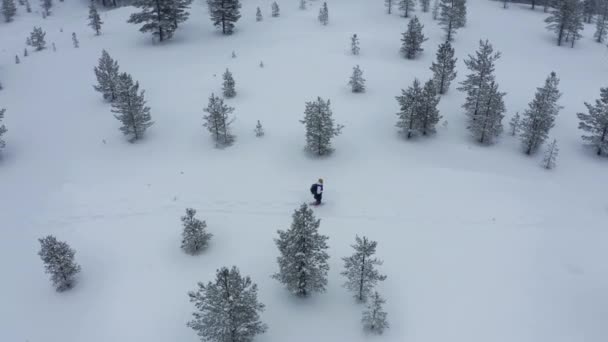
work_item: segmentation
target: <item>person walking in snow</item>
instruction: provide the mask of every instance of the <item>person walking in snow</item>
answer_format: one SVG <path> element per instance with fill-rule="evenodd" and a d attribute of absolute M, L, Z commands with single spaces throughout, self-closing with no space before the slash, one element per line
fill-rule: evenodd
<path fill-rule="evenodd" d="M 320 205 L 322 200 L 323 188 L 323 179 L 319 179 L 317 183 L 313 184 L 310 189 L 311 193 L 316 201 L 312 204 L 314 205 Z"/>

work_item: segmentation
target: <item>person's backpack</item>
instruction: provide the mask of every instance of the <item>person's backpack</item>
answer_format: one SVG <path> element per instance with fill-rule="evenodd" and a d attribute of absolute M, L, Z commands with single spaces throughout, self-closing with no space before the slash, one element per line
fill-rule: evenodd
<path fill-rule="evenodd" d="M 317 185 L 316 183 L 312 185 L 310 189 L 311 193 L 311 194 L 315 195 L 317 194 L 317 190 L 318 184 Z"/>

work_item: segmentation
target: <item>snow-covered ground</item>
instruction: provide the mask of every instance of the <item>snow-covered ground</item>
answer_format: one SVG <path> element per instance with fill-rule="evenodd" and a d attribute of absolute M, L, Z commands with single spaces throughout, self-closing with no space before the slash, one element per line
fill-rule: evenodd
<path fill-rule="evenodd" d="M 6 107 L 7 145 L 0 162 L 0 340 L 38 342 L 197 341 L 197 335 L 185 325 L 194 309 L 186 294 L 199 281 L 210 281 L 218 267 L 236 265 L 259 285 L 268 332 L 255 338 L 264 342 L 352 341 L 599 342 L 608 340 L 608 161 L 582 146 L 575 113 L 584 109 L 583 101 L 593 101 L 608 78 L 608 49 L 592 40 L 593 26 L 586 26 L 584 37 L 574 49 L 555 46 L 553 34 L 544 28 L 542 11 L 514 4 L 506 11 L 499 2 L 469 0 L 467 28 L 458 31 L 454 45 L 458 59 L 458 82 L 466 75 L 463 59 L 477 49 L 479 39 L 488 39 L 504 55 L 497 63 L 496 73 L 510 116 L 524 108 L 552 69 L 560 76 L 563 108 L 550 135 L 558 139 L 561 151 L 555 171 L 540 168 L 541 154 L 531 157 L 523 155 L 518 140 L 504 134 L 495 146 L 481 147 L 469 137 L 461 107 L 464 96 L 453 87 L 440 101 L 440 112 L 449 123 L 432 138 L 404 141 L 396 131 L 397 95 L 417 77 L 424 81 L 432 75 L 428 68 L 444 35 L 429 13 L 416 13 L 425 25 L 425 52 L 416 60 L 405 60 L 399 55 L 400 39 L 408 19 L 386 14 L 381 0 L 330 0 L 330 23 L 326 28 L 317 22 L 319 1 L 300 11 L 296 0 L 280 1 L 281 17 L 270 18 L 270 0 L 245 1 L 235 35 L 223 37 L 212 28 L 203 1 L 194 2 L 191 19 L 179 28 L 174 39 L 160 46 L 126 22 L 132 7 L 103 12 L 103 35 L 97 38 L 86 24 L 88 1 L 58 3 L 48 20 L 21 10 L 13 23 L 0 23 L 0 107 Z M 308 186 L 320 176 L 326 180 L 326 205 L 314 210 L 322 220 L 321 232 L 329 236 L 331 267 L 328 292 L 305 299 L 295 298 L 270 276 L 277 270 L 276 230 L 288 228 L 293 210 L 309 199 Z M 381 270 L 389 276 L 378 288 L 386 298 L 391 328 L 380 336 L 365 335 L 359 323 L 362 309 L 341 286 L 342 257 L 348 255 L 356 233 L 379 242 L 378 256 L 386 261 Z M 104 48 L 145 88 L 154 123 L 141 143 L 131 144 L 122 136 L 108 104 L 91 88 L 95 81 L 93 69 Z M 318 97 L 330 98 L 336 120 L 347 127 L 335 141 L 336 153 L 318 160 L 304 154 L 303 104 Z M 211 92 L 221 92 L 221 73 L 228 67 L 234 73 L 238 95 L 227 102 L 236 108 L 235 145 L 217 150 L 202 126 L 202 111 Z M 70 243 L 82 268 L 76 288 L 57 294 L 37 257 L 38 238 L 49 233 Z M 187 207 L 196 208 L 214 235 L 210 248 L 200 256 L 188 256 L 179 249 L 181 229 L 179 218 Z M 14 55 L 23 53 L 24 41 L 34 25 L 41 26 L 58 49 L 32 53 L 15 66 Z M 369 91 L 352 95 L 346 83 L 355 64 L 361 65 Z M 349 37 L 355 32 L 361 39 L 361 56 L 349 56 Z M 268 133 L 258 140 L 252 130 L 259 119 Z M 265 21 L 255 22 L 255 6 L 262 6 Z M 77 32 L 81 48 L 72 48 L 71 32 Z"/>

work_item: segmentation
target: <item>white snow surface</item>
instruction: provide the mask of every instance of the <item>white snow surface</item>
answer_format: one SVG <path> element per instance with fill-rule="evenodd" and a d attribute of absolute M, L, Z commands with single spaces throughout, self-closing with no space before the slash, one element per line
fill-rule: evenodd
<path fill-rule="evenodd" d="M 0 23 L 0 107 L 6 107 L 7 145 L 0 160 L 0 341 L 91 342 L 125 341 L 198 341 L 195 332 L 185 326 L 194 308 L 186 294 L 200 281 L 211 281 L 218 267 L 236 265 L 259 285 L 259 300 L 267 306 L 262 318 L 270 327 L 256 342 L 362 341 L 457 342 L 604 342 L 608 340 L 608 161 L 582 145 L 575 115 L 608 84 L 607 47 L 593 42 L 593 25 L 585 25 L 584 37 L 574 49 L 555 46 L 554 35 L 543 27 L 545 14 L 514 3 L 505 11 L 500 2 L 469 0 L 467 27 L 458 31 L 454 45 L 458 59 L 458 77 L 439 105 L 448 127 L 439 126 L 437 136 L 405 141 L 396 130 L 397 95 L 417 77 L 426 81 L 443 33 L 428 13 L 416 12 L 425 26 L 424 53 L 414 61 L 399 56 L 400 39 L 408 21 L 397 14 L 387 15 L 382 0 L 329 0 L 330 24 L 322 27 L 316 18 L 321 1 L 310 2 L 307 11 L 298 10 L 298 1 L 280 1 L 281 17 L 271 18 L 271 0 L 244 1 L 241 19 L 233 36 L 222 36 L 212 27 L 203 1 L 194 2 L 191 17 L 168 43 L 157 44 L 126 21 L 133 8 L 102 11 L 103 35 L 97 37 L 87 25 L 87 0 L 55 2 L 53 14 L 44 21 L 38 13 L 27 14 L 22 6 L 13 23 Z M 542 153 L 525 157 L 518 140 L 505 133 L 494 146 L 480 146 L 470 137 L 461 105 L 465 95 L 454 89 L 467 73 L 462 60 L 477 49 L 479 39 L 487 39 L 503 54 L 496 67 L 497 82 L 507 93 L 505 126 L 516 111 L 522 112 L 552 70 L 560 76 L 563 108 L 550 135 L 558 140 L 561 152 L 554 171 L 541 168 Z M 320 176 L 325 179 L 325 205 L 314 210 L 322 221 L 320 231 L 329 236 L 330 272 L 328 291 L 302 300 L 291 295 L 271 276 L 277 269 L 276 230 L 290 227 L 292 210 L 311 199 L 308 189 Z M 132 144 L 122 135 L 108 105 L 92 87 L 95 81 L 93 70 L 104 47 L 142 85 L 155 122 L 142 141 Z M 380 270 L 389 276 L 378 288 L 384 297 L 391 327 L 380 337 L 363 332 L 360 321 L 363 308 L 341 285 L 342 257 L 349 255 L 356 233 L 378 241 L 378 257 L 386 261 Z M 335 139 L 335 153 L 327 158 L 316 159 L 304 153 L 303 104 L 319 96 L 331 99 L 336 122 L 346 125 L 342 135 Z M 222 72 L 228 67 L 235 75 L 237 97 L 226 102 L 235 108 L 235 145 L 217 150 L 201 123 L 210 93 L 221 94 Z M 39 238 L 52 233 L 72 246 L 82 267 L 75 289 L 59 294 L 53 289 L 38 256 Z M 194 207 L 214 237 L 205 253 L 192 257 L 181 252 L 181 219 L 186 207 Z M 22 56 L 25 40 L 34 25 L 47 31 L 48 48 L 14 63 L 15 54 Z M 352 94 L 347 84 L 353 66 L 359 64 L 367 81 L 367 93 Z M 356 32 L 361 41 L 361 56 L 349 55 L 350 38 Z M 258 140 L 253 131 L 260 119 L 267 134 Z M 255 7 L 263 8 L 264 22 L 255 21 Z M 72 48 L 71 33 L 79 35 L 80 49 Z"/>

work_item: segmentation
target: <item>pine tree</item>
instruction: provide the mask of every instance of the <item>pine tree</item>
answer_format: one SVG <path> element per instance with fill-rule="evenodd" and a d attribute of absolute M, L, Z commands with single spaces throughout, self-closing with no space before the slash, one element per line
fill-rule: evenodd
<path fill-rule="evenodd" d="M 75 32 L 73 32 L 72 35 L 72 39 L 74 48 L 79 48 L 79 42 L 78 40 Z"/>
<path fill-rule="evenodd" d="M 327 25 L 329 20 L 329 17 L 327 4 L 325 1 L 319 11 L 318 19 L 323 25 Z"/>
<path fill-rule="evenodd" d="M 605 10 L 603 10 L 603 12 L 597 16 L 596 23 L 596 30 L 594 34 L 594 37 L 598 43 L 603 43 L 608 33 L 608 0 L 606 5 L 604 5 Z"/>
<path fill-rule="evenodd" d="M 455 33 L 458 27 L 458 23 L 457 22 L 458 18 L 458 14 L 457 5 L 458 0 L 440 0 L 440 6 L 439 25 L 442 27 L 446 34 L 446 41 L 452 41 Z"/>
<path fill-rule="evenodd" d="M 15 55 L 15 62 L 16 64 L 20 64 L 20 60 L 18 55 Z"/>
<path fill-rule="evenodd" d="M 179 24 L 187 20 L 189 16 L 188 10 L 192 0 L 136 0 L 133 5 L 141 9 L 140 13 L 132 13 L 127 22 L 134 24 L 143 24 L 140 28 L 141 33 L 150 32 L 155 36 L 158 37 L 161 42 L 172 37 Z"/>
<path fill-rule="evenodd" d="M 170 7 L 169 13 L 170 11 L 169 17 L 175 29 L 177 29 L 179 24 L 186 21 L 189 17 L 190 13 L 188 12 L 191 6 L 193 0 L 169 0 L 170 2 L 169 9 Z"/>
<path fill-rule="evenodd" d="M 392 14 L 392 9 L 394 0 L 384 0 L 385 2 L 385 7 L 387 8 L 387 12 L 388 14 Z"/>
<path fill-rule="evenodd" d="M 483 88 L 481 95 L 479 109 L 478 113 L 474 116 L 472 112 L 467 112 L 469 119 L 469 129 L 474 137 L 479 143 L 486 144 L 492 144 L 494 140 L 502 131 L 502 120 L 504 117 L 505 107 L 503 98 L 506 93 L 500 92 L 495 81 L 491 81 L 487 88 Z"/>
<path fill-rule="evenodd" d="M 433 20 L 437 20 L 439 18 L 440 4 L 439 0 L 434 0 L 432 11 L 432 16 Z"/>
<path fill-rule="evenodd" d="M 335 123 L 332 116 L 332 112 L 330 108 L 330 100 L 325 101 L 319 96 L 316 101 L 310 102 L 306 102 L 305 115 L 304 119 L 300 122 L 306 126 L 306 134 L 307 150 L 320 156 L 330 154 L 333 150 L 331 143 L 332 138 L 340 134 L 343 126 Z"/>
<path fill-rule="evenodd" d="M 196 310 L 193 314 L 194 319 L 186 325 L 195 330 L 202 341 L 217 342 L 251 342 L 256 335 L 263 333 L 267 330 L 267 326 L 260 320 L 259 313 L 263 311 L 265 306 L 257 300 L 257 285 L 253 283 L 249 276 L 243 277 L 235 265 L 229 270 L 226 266 L 216 271 L 216 281 L 205 284 L 199 281 L 197 291 L 192 291 L 188 293 L 190 300 L 195 306 Z"/>
<path fill-rule="evenodd" d="M 232 51 L 232 55 L 231 56 L 232 58 L 236 58 L 237 56 L 235 52 L 236 51 Z"/>
<path fill-rule="evenodd" d="M 254 132 L 255 132 L 256 137 L 260 137 L 264 136 L 265 133 L 261 123 L 258 119 Z"/>
<path fill-rule="evenodd" d="M 457 74 L 455 70 L 457 60 L 454 56 L 455 52 L 449 41 L 446 41 L 439 46 L 436 56 L 436 62 L 433 62 L 430 68 L 433 73 L 433 78 L 438 94 L 445 94 L 449 88 L 452 81 L 456 78 Z"/>
<path fill-rule="evenodd" d="M 223 34 L 228 35 L 233 34 L 235 24 L 241 16 L 240 11 L 241 5 L 240 0 L 207 0 L 210 15 L 214 26 L 221 27 Z"/>
<path fill-rule="evenodd" d="M 510 129 L 510 135 L 513 136 L 517 135 L 519 133 L 521 121 L 520 123 L 520 116 L 519 112 L 516 112 L 516 113 L 511 119 L 509 123 Z"/>
<path fill-rule="evenodd" d="M 27 57 L 29 55 L 28 52 L 27 48 L 24 48 L 24 57 Z"/>
<path fill-rule="evenodd" d="M 545 152 L 545 154 L 543 160 L 543 164 L 544 168 L 549 169 L 553 169 L 556 165 L 556 159 L 559 152 L 559 148 L 557 146 L 557 141 L 554 139 L 551 144 L 549 144 Z"/>
<path fill-rule="evenodd" d="M 550 76 L 546 79 L 545 84 L 542 88 L 538 88 L 534 98 L 529 104 L 529 108 L 524 112 L 520 127 L 522 143 L 526 154 L 530 155 L 537 150 L 537 149 L 546 139 L 550 130 L 554 125 L 555 118 L 561 108 L 557 103 L 562 94 L 558 91 L 559 80 L 554 72 L 551 72 Z"/>
<path fill-rule="evenodd" d="M 271 7 L 272 9 L 272 17 L 279 17 L 280 15 L 280 9 L 278 4 L 276 3 L 278 2 L 273 2 Z"/>
<path fill-rule="evenodd" d="M 56 52 L 56 46 L 54 42 L 52 44 L 52 48 L 53 52 Z"/>
<path fill-rule="evenodd" d="M 2 137 L 7 131 L 7 130 L 4 124 L 2 124 L 3 118 L 4 120 L 4 115 L 6 111 L 6 109 L 0 109 L 0 150 L 4 148 L 6 145 L 5 141 L 2 138 Z"/>
<path fill-rule="evenodd" d="M 41 6 L 43 10 L 43 16 L 45 17 L 50 15 L 51 13 L 50 9 L 52 8 L 53 4 L 52 0 L 41 0 Z"/>
<path fill-rule="evenodd" d="M 429 135 L 436 132 L 435 127 L 442 117 L 439 113 L 437 106 L 441 98 L 437 94 L 433 80 L 428 80 L 423 87 L 420 108 L 420 123 L 422 135 Z"/>
<path fill-rule="evenodd" d="M 424 26 L 421 24 L 416 16 L 415 16 L 409 21 L 407 31 L 403 33 L 402 44 L 401 51 L 405 58 L 410 59 L 414 59 L 419 53 L 423 51 L 422 47 L 422 43 L 428 39 L 423 36 L 422 30 Z"/>
<path fill-rule="evenodd" d="M 299 7 L 300 10 L 305 10 L 306 8 L 306 0 L 300 0 Z"/>
<path fill-rule="evenodd" d="M 358 37 L 357 34 L 353 34 L 353 35 L 351 38 L 351 53 L 354 55 L 359 55 L 360 50 Z"/>
<path fill-rule="evenodd" d="M 14 0 L 2 0 L 1 7 L 2 12 L 5 18 L 6 23 L 7 22 L 11 22 L 16 14 L 17 10 L 16 5 Z"/>
<path fill-rule="evenodd" d="M 383 309 L 383 305 L 386 301 L 382 298 L 378 292 L 374 292 L 368 304 L 367 309 L 363 313 L 362 322 L 365 328 L 375 333 L 382 334 L 385 329 L 389 327 L 387 319 L 387 313 Z"/>
<path fill-rule="evenodd" d="M 399 8 L 403 13 L 403 17 L 404 17 L 408 18 L 410 13 L 415 11 L 415 0 L 399 0 Z"/>
<path fill-rule="evenodd" d="M 471 120 L 475 120 L 483 101 L 483 95 L 495 78 L 494 74 L 495 63 L 501 56 L 501 52 L 494 52 L 492 45 L 487 41 L 480 41 L 480 46 L 475 56 L 469 55 L 467 60 L 463 61 L 471 73 L 467 75 L 465 80 L 459 83 L 461 86 L 457 89 L 467 93 L 466 101 L 463 106 Z"/>
<path fill-rule="evenodd" d="M 228 117 L 235 109 L 224 104 L 224 100 L 211 93 L 208 106 L 203 111 L 209 114 L 203 116 L 205 123 L 202 125 L 207 128 L 216 143 L 216 147 L 222 147 L 231 145 L 234 141 L 235 137 L 231 134 L 230 125 L 235 120 Z"/>
<path fill-rule="evenodd" d="M 186 216 L 180 217 L 183 224 L 182 241 L 181 248 L 188 254 L 194 255 L 207 247 L 212 235 L 205 230 L 207 226 L 205 221 L 201 221 L 195 218 L 196 210 L 191 208 L 186 208 Z"/>
<path fill-rule="evenodd" d="M 41 248 L 38 254 L 41 258 L 45 267 L 45 272 L 51 275 L 51 280 L 57 291 L 64 291 L 73 287 L 75 275 L 82 269 L 74 260 L 75 251 L 65 242 L 58 241 L 54 236 L 50 235 L 38 240 L 40 241 Z"/>
<path fill-rule="evenodd" d="M 456 12 L 455 15 L 455 27 L 456 29 L 461 28 L 466 26 L 466 20 L 467 15 L 466 0 L 456 0 L 455 7 Z"/>
<path fill-rule="evenodd" d="M 27 13 L 31 13 L 32 11 L 31 6 L 29 2 L 29 0 L 25 0 L 26 10 Z"/>
<path fill-rule="evenodd" d="M 422 12 L 429 12 L 430 4 L 430 0 L 420 0 L 420 3 L 422 8 Z"/>
<path fill-rule="evenodd" d="M 582 9 L 584 22 L 589 24 L 592 23 L 593 16 L 597 13 L 598 9 L 598 0 L 583 0 Z"/>
<path fill-rule="evenodd" d="M 46 32 L 42 31 L 43 30 L 39 27 L 34 27 L 33 31 L 30 34 L 30 36 L 27 41 L 27 44 L 33 47 L 38 51 L 42 50 L 46 47 L 46 43 L 45 38 Z"/>
<path fill-rule="evenodd" d="M 119 70 L 118 62 L 111 58 L 109 54 L 106 50 L 102 50 L 102 55 L 99 60 L 99 64 L 94 70 L 98 83 L 98 84 L 93 86 L 95 90 L 103 94 L 104 99 L 111 101 L 115 101 L 118 94 L 117 94 Z"/>
<path fill-rule="evenodd" d="M 596 100 L 594 105 L 586 102 L 585 103 L 588 113 L 576 113 L 580 121 L 578 128 L 588 133 L 588 135 L 583 135 L 582 139 L 597 149 L 597 155 L 608 154 L 608 87 L 600 88 L 600 99 Z"/>
<path fill-rule="evenodd" d="M 278 230 L 279 239 L 274 239 L 281 255 L 277 259 L 280 271 L 272 276 L 286 286 L 289 291 L 300 296 L 306 296 L 315 292 L 324 292 L 327 284 L 327 275 L 329 268 L 328 262 L 329 256 L 326 251 L 328 247 L 326 242 L 329 237 L 319 234 L 320 220 L 315 218 L 312 210 L 304 203 L 293 215 L 293 221 L 289 230 Z"/>
<path fill-rule="evenodd" d="M 100 35 L 101 33 L 101 29 L 103 22 L 102 22 L 99 14 L 96 7 L 93 2 L 90 4 L 89 11 L 89 23 L 88 25 L 95 31 L 96 35 Z"/>
<path fill-rule="evenodd" d="M 355 244 L 350 246 L 355 250 L 352 256 L 343 258 L 345 270 L 340 273 L 348 279 L 343 286 L 354 293 L 354 297 L 361 302 L 366 301 L 372 290 L 377 283 L 386 279 L 386 275 L 381 275 L 376 269 L 376 267 L 382 265 L 382 261 L 373 257 L 376 252 L 377 242 L 368 240 L 367 237 L 360 238 L 358 235 L 355 239 Z"/>
<path fill-rule="evenodd" d="M 365 92 L 365 80 L 362 76 L 362 72 L 359 66 L 360 65 L 358 65 L 353 68 L 353 73 L 350 79 L 349 84 L 351 87 L 353 93 L 360 93 Z"/>
<path fill-rule="evenodd" d="M 400 112 L 396 114 L 399 118 L 396 126 L 400 128 L 405 137 L 408 139 L 420 133 L 421 123 L 420 111 L 422 95 L 422 88 L 420 87 L 420 83 L 418 79 L 414 79 L 413 84 L 406 90 L 402 90 L 402 95 L 396 97 L 397 100 L 400 106 Z"/>
<path fill-rule="evenodd" d="M 503 9 L 507 9 L 508 8 L 508 4 L 509 0 L 502 0 L 503 4 Z"/>
<path fill-rule="evenodd" d="M 580 32 L 584 29 L 583 18 L 582 6 L 578 2 L 575 9 L 575 10 L 569 23 L 567 26 L 566 41 L 570 40 L 572 49 L 576 41 L 583 37 Z"/>
<path fill-rule="evenodd" d="M 117 95 L 116 99 L 112 104 L 112 112 L 118 114 L 114 117 L 122 122 L 122 127 L 119 129 L 127 136 L 131 135 L 130 142 L 133 142 L 142 138 L 146 129 L 153 125 L 150 114 L 150 108 L 146 106 L 146 102 L 144 98 L 145 91 L 139 91 L 139 83 L 133 81 L 131 76 L 126 73 L 122 73 L 118 76 L 116 93 Z"/>
<path fill-rule="evenodd" d="M 263 18 L 261 10 L 258 6 L 256 12 L 256 21 L 260 22 L 261 20 L 262 22 Z"/>
<path fill-rule="evenodd" d="M 231 72 L 227 69 L 223 75 L 223 96 L 227 98 L 231 98 L 235 96 L 236 96 L 235 86 L 235 82 Z"/>
<path fill-rule="evenodd" d="M 583 17 L 577 14 L 580 13 L 580 8 L 578 0 L 560 0 L 555 2 L 554 7 L 550 16 L 544 21 L 548 24 L 546 28 L 557 33 L 557 45 L 561 46 L 565 36 L 568 31 L 575 31 L 580 30 L 581 25 L 580 21 Z"/>

